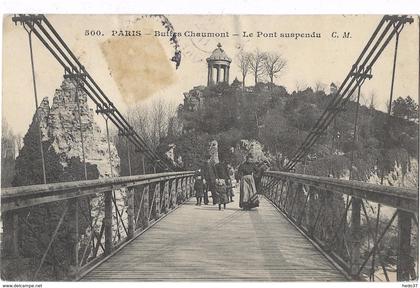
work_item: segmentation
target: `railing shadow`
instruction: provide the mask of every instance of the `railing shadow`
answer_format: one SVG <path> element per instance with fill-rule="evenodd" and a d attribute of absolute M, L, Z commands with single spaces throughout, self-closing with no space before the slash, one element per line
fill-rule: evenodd
<path fill-rule="evenodd" d="M 418 192 L 414 189 L 377 185 L 356 181 L 351 181 L 281 172 L 266 172 L 262 182 L 262 194 L 276 206 L 298 230 L 302 232 L 338 269 L 350 279 L 361 281 L 365 280 L 376 281 L 406 281 L 418 279 Z"/>
<path fill-rule="evenodd" d="M 2 189 L 1 201 L 3 230 L 2 239 L 2 279 L 27 281 L 40 280 L 70 280 L 79 279 L 94 267 L 115 253 L 130 241 L 141 234 L 191 197 L 193 193 L 193 171 L 188 171 L 113 178 L 106 179 L 27 186 Z"/>

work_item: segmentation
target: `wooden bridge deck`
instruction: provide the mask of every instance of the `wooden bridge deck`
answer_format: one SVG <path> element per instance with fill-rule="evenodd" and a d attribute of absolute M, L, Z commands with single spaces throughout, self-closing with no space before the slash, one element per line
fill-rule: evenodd
<path fill-rule="evenodd" d="M 81 281 L 346 281 L 345 277 L 304 237 L 265 199 L 261 199 L 261 207 L 252 211 L 239 210 L 237 201 L 229 204 L 225 211 L 219 211 L 216 206 L 195 206 L 192 200 L 176 210 L 129 244 L 119 252 L 85 276 Z"/>

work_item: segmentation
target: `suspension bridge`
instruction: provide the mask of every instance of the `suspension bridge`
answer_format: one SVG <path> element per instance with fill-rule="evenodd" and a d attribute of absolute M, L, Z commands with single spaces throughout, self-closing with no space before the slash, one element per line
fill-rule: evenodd
<path fill-rule="evenodd" d="M 365 80 L 372 78 L 372 68 L 387 45 L 395 38 L 395 49 L 390 97 L 391 104 L 399 35 L 404 26 L 414 21 L 408 16 L 384 16 L 324 112 L 303 143 L 281 171 L 265 171 L 259 191 L 261 204 L 259 208 L 251 211 L 243 211 L 236 207 L 236 203 L 229 204 L 226 210 L 218 212 L 213 206 L 195 206 L 190 199 L 193 195 L 194 171 L 174 171 L 178 168 L 159 156 L 133 128 L 101 89 L 44 15 L 31 15 L 23 14 L 13 17 L 14 22 L 23 26 L 28 33 L 33 77 L 34 73 L 32 45 L 32 35 L 36 36 L 64 68 L 64 77 L 74 80 L 78 88 L 88 95 L 106 121 L 107 129 L 109 120 L 136 150 L 155 162 L 156 173 L 88 180 L 85 165 L 85 180 L 61 183 L 46 183 L 45 161 L 42 157 L 44 184 L 1 189 L 1 204 L 3 224 L 2 259 L 17 259 L 22 251 L 20 238 L 21 226 L 33 233 L 36 239 L 33 245 L 42 256 L 30 260 L 22 280 L 40 280 L 62 266 L 70 267 L 65 275 L 56 273 L 57 280 L 69 279 L 84 281 L 183 281 L 187 280 L 236 281 L 345 281 L 358 280 L 405 281 L 417 279 L 418 261 L 411 256 L 414 248 L 418 252 L 418 191 L 414 189 L 371 184 L 353 180 L 350 167 L 350 180 L 345 180 L 292 173 L 295 165 L 302 160 L 338 113 L 343 110 L 355 91 L 360 99 L 360 90 Z M 42 216 L 44 221 L 53 227 L 50 235 L 39 235 L 31 223 L 31 211 L 56 204 L 61 215 L 52 219 L 48 213 Z M 393 255 L 380 255 L 380 247 L 388 244 L 382 241 L 389 232 L 396 236 L 397 245 Z M 52 256 L 62 242 L 66 251 L 65 258 L 57 260 Z M 332 207 L 334 197 L 346 199 L 344 207 Z M 339 209 L 340 217 L 332 220 L 327 214 L 330 209 Z M 369 216 L 367 203 L 377 205 L 374 218 Z M 390 218 L 384 220 L 381 216 L 385 209 L 392 212 Z M 35 76 L 33 78 L 35 102 L 38 108 Z M 124 196 L 124 200 L 117 205 L 116 192 Z M 367 245 L 361 240 L 366 234 L 369 240 Z M 358 115 L 356 111 L 354 126 L 356 132 Z M 91 211 L 94 205 L 97 211 L 96 215 Z M 40 135 L 41 157 L 43 152 Z M 65 232 L 66 237 L 59 236 Z"/>

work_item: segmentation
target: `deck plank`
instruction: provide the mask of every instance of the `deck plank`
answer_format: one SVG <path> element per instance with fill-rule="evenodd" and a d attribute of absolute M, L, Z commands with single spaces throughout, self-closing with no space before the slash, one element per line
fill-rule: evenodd
<path fill-rule="evenodd" d="M 227 210 L 219 211 L 216 206 L 195 206 L 193 201 L 189 202 L 158 223 L 148 231 L 130 243 L 122 250 L 85 276 L 81 281 L 346 281 L 345 277 L 304 237 L 265 199 L 261 199 L 260 207 L 252 211 L 242 211 L 237 206 L 237 202 L 228 204 Z"/>

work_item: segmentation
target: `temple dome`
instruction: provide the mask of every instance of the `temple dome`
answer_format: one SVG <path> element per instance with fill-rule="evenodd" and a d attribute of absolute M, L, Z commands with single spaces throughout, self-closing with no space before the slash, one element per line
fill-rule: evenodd
<path fill-rule="evenodd" d="M 217 61 L 226 61 L 230 63 L 233 60 L 229 57 L 228 57 L 224 50 L 222 49 L 222 45 L 219 43 L 218 42 L 217 48 L 212 52 L 211 56 L 206 59 L 208 61 L 206 62 Z"/>

